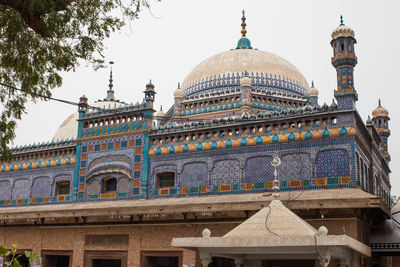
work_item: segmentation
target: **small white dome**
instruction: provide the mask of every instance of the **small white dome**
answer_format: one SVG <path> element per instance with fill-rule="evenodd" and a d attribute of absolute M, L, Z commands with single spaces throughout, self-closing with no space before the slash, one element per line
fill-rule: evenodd
<path fill-rule="evenodd" d="M 161 108 L 160 111 L 159 111 L 154 115 L 157 117 L 161 117 L 165 116 L 165 114 L 163 110 Z"/>
<path fill-rule="evenodd" d="M 319 93 L 318 88 L 317 90 L 314 86 L 314 84 L 312 81 L 312 85 L 309 89 L 308 92 L 308 96 L 313 97 L 318 97 Z"/>
<path fill-rule="evenodd" d="M 381 102 L 379 99 L 379 102 L 378 107 L 373 110 L 372 112 L 372 116 L 373 118 L 382 117 L 388 117 L 389 115 L 389 113 L 387 109 L 382 106 L 381 107 Z"/>
<path fill-rule="evenodd" d="M 184 92 L 181 88 L 177 88 L 174 92 L 173 94 L 174 98 L 183 98 L 184 96 Z"/>

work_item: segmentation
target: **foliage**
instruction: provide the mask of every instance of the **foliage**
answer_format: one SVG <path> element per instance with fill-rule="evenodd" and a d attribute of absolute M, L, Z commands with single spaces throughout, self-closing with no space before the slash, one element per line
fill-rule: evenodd
<path fill-rule="evenodd" d="M 52 89 L 61 86 L 62 82 L 61 72 L 74 70 L 83 60 L 96 68 L 102 67 L 104 62 L 102 53 L 104 49 L 103 41 L 113 32 L 120 29 L 128 22 L 137 18 L 140 10 L 144 7 L 149 7 L 147 0 L 0 0 L 0 132 L 0 155 L 7 158 L 11 155 L 8 147 L 15 136 L 16 120 L 21 119 L 21 115 L 26 112 L 25 105 L 27 101 L 46 100 L 51 94 Z"/>
<path fill-rule="evenodd" d="M 22 255 L 17 253 L 18 249 L 16 244 L 12 244 L 12 247 L 10 251 L 6 249 L 0 245 L 0 256 L 4 256 L 2 257 L 10 259 L 6 261 L 5 260 L 4 265 L 8 267 L 20 267 L 22 266 L 18 260 Z M 25 256 L 28 258 L 30 264 L 35 264 L 33 263 L 38 262 L 41 267 L 41 262 L 39 257 L 35 254 L 30 251 L 24 251 Z"/>

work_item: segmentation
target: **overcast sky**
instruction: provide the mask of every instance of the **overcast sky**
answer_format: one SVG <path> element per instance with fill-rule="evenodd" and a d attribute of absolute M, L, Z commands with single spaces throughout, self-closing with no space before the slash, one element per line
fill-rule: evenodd
<path fill-rule="evenodd" d="M 248 36 L 254 48 L 271 52 L 285 58 L 299 69 L 309 83 L 313 80 L 320 93 L 320 104 L 325 102 L 331 103 L 336 83 L 336 72 L 330 62 L 332 51 L 330 44 L 332 30 L 339 26 L 339 15 L 343 14 L 345 24 L 353 28 L 357 39 L 356 50 L 358 62 L 354 72 L 355 87 L 359 96 L 357 107 L 364 121 L 377 105 L 378 98 L 382 98 L 382 105 L 388 109 L 391 117 L 390 128 L 392 134 L 388 145 L 392 160 L 390 164 L 391 170 L 392 194 L 400 196 L 400 150 L 400 116 L 399 112 L 400 84 L 399 54 L 400 1 L 396 0 L 369 1 L 365 0 L 354 1 L 346 0 L 333 1 L 309 0 L 252 1 L 214 0 L 164 0 L 160 3 L 152 2 L 151 12 L 144 10 L 139 19 L 111 37 L 106 43 L 107 49 L 105 53 L 107 61 L 114 60 L 114 86 L 116 98 L 126 102 L 134 102 L 143 100 L 143 90 L 150 77 L 157 88 L 155 107 L 162 105 L 167 109 L 173 104 L 173 92 L 177 86 L 195 66 L 208 57 L 235 47 L 240 36 L 241 10 L 246 10 Z M 40 102 L 28 106 L 28 112 L 18 124 L 17 135 L 14 145 L 28 144 L 51 140 L 58 127 L 67 116 L 76 111 L 76 107 L 54 102 Z M 54 90 L 53 97 L 76 101 L 84 94 L 93 102 L 106 96 L 109 69 L 95 70 L 83 63 L 76 71 L 64 75 L 63 87 Z"/>

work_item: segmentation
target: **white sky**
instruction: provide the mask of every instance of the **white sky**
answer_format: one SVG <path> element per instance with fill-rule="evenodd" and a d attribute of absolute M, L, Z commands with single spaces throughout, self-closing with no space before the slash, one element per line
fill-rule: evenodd
<path fill-rule="evenodd" d="M 160 3 L 152 2 L 151 14 L 147 9 L 142 12 L 139 19 L 106 41 L 106 61 L 114 60 L 114 88 L 116 98 L 126 102 L 141 102 L 145 85 L 151 77 L 157 92 L 155 106 L 157 110 L 161 104 L 166 111 L 173 103 L 172 94 L 176 87 L 197 64 L 214 54 L 234 48 L 240 36 L 241 10 L 246 10 L 248 36 L 254 48 L 271 52 L 285 58 L 297 67 L 309 83 L 313 80 L 320 93 L 320 105 L 324 102 L 331 103 L 336 83 L 336 72 L 330 62 L 332 51 L 330 44 L 332 30 L 338 26 L 340 13 L 344 15 L 344 23 L 354 29 L 358 43 L 355 48 L 359 63 L 355 68 L 354 77 L 355 87 L 359 93 L 358 110 L 365 121 L 377 104 L 378 98 L 382 98 L 382 105 L 388 109 L 391 117 L 390 128 L 392 134 L 388 145 L 392 160 L 390 164 L 391 169 L 392 195 L 400 195 L 400 153 L 399 148 L 400 120 L 399 107 L 400 89 L 399 68 L 400 56 L 399 50 L 400 1 L 396 0 L 351 0 L 328 1 L 314 0 L 247 1 L 217 0 L 164 0 Z M 54 102 L 39 102 L 28 106 L 28 112 L 19 123 L 15 145 L 29 144 L 51 140 L 57 128 L 68 115 L 76 111 L 76 107 Z M 109 69 L 103 69 L 96 72 L 89 66 L 84 64 L 74 72 L 64 74 L 64 85 L 54 91 L 53 97 L 76 101 L 84 94 L 89 98 L 89 102 L 104 98 L 108 87 Z"/>

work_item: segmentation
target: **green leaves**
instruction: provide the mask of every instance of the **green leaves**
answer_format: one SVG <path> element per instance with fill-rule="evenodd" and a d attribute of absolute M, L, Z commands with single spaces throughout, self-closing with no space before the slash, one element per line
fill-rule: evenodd
<path fill-rule="evenodd" d="M 0 83 L 11 87 L 0 85 L 0 154 L 4 157 L 10 157 L 8 146 L 15 137 L 15 125 L 25 111 L 26 101 L 47 100 L 44 96 L 50 96 L 53 89 L 62 85 L 61 72 L 75 70 L 79 63 L 83 60 L 91 64 L 96 69 L 103 66 L 104 60 L 102 54 L 104 47 L 103 42 L 111 33 L 120 29 L 124 26 L 126 22 L 137 18 L 142 7 L 150 7 L 146 0 L 40 0 L 18 1 L 12 0 L 0 0 Z"/>
<path fill-rule="evenodd" d="M 18 259 L 23 256 L 21 254 L 17 254 L 18 251 L 17 244 L 13 243 L 12 246 L 11 250 L 8 250 L 4 248 L 4 247 L 0 245 L 0 256 L 4 256 L 6 258 L 4 259 L 9 259 L 4 262 L 4 265 L 10 267 L 20 267 L 22 266 L 19 261 Z M 26 258 L 28 258 L 30 264 L 35 264 L 33 263 L 38 262 L 40 266 L 42 265 L 39 257 L 35 254 L 30 251 L 24 251 Z"/>
<path fill-rule="evenodd" d="M 8 251 L 8 250 L 4 248 L 4 247 L 0 245 L 0 255 L 5 255 Z"/>

